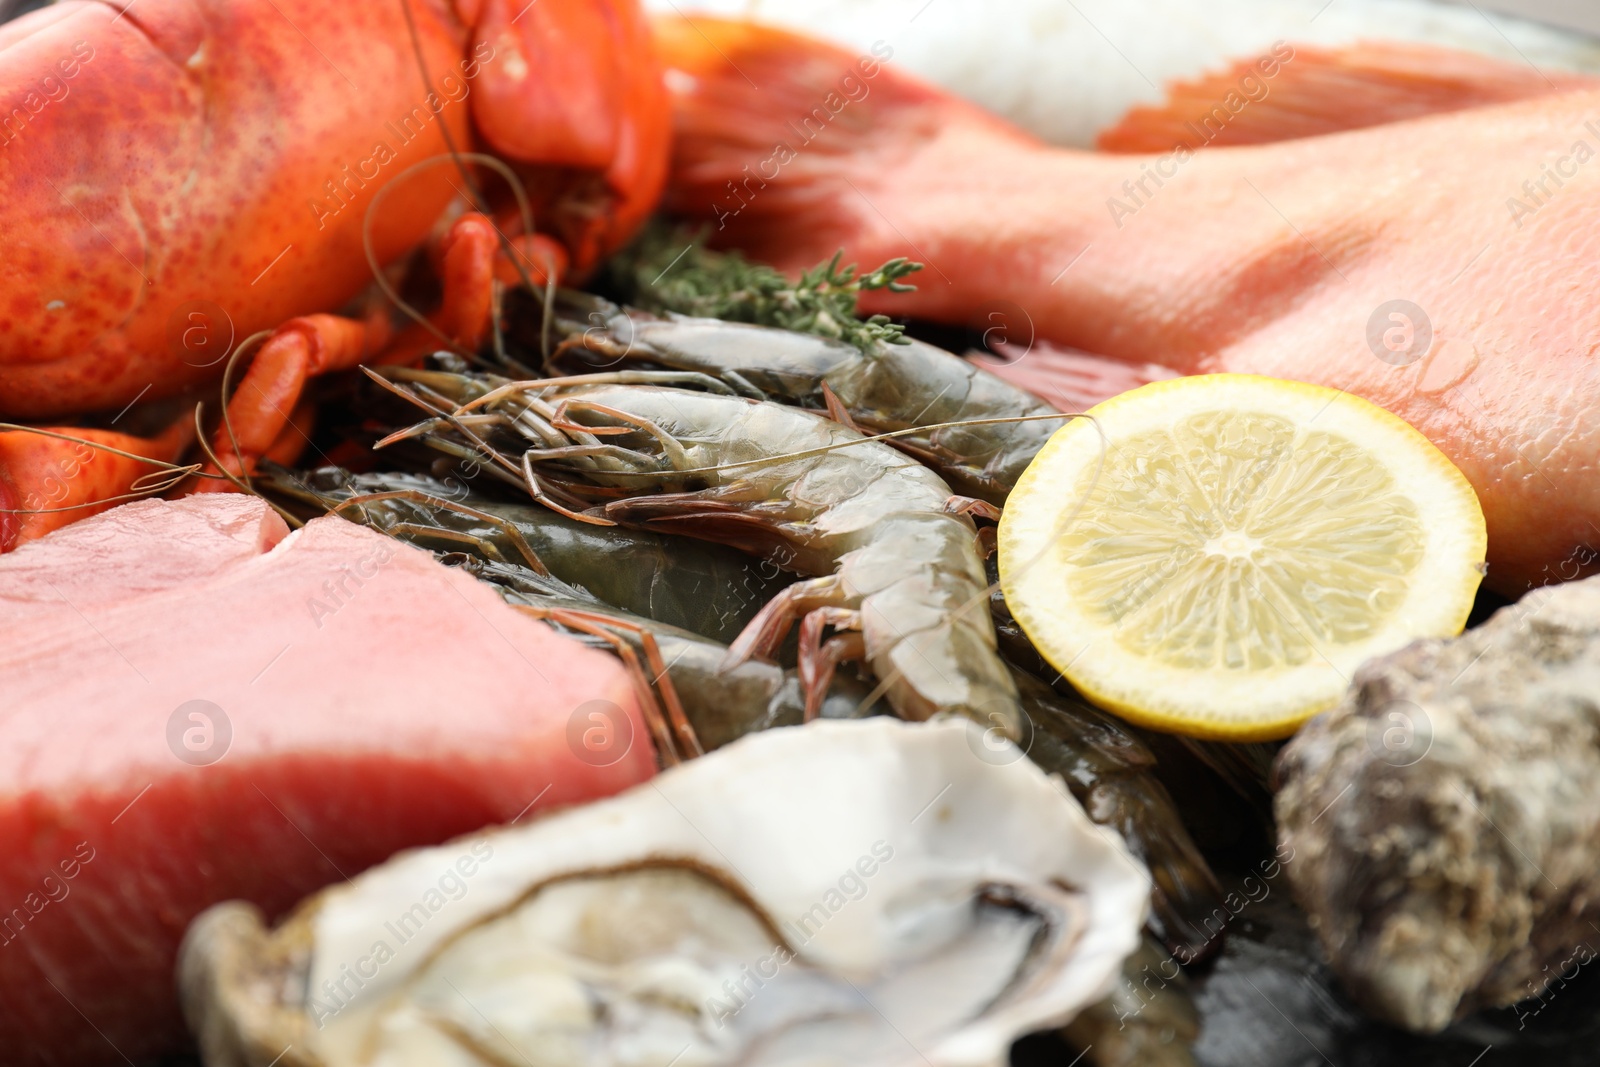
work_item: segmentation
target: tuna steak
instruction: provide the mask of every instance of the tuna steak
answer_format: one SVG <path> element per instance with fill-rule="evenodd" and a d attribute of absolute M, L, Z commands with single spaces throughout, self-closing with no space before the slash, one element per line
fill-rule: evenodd
<path fill-rule="evenodd" d="M 215 901 L 243 897 L 275 915 L 318 887 L 348 877 L 404 848 L 434 843 L 536 810 L 610 794 L 651 776 L 655 762 L 626 677 L 616 662 L 518 614 L 487 587 L 422 553 L 340 519 L 318 519 L 294 534 L 259 499 L 207 494 L 179 502 L 134 503 L 56 532 L 0 562 L 0 854 L 0 1058 L 10 1064 L 121 1064 L 183 1046 L 172 969 L 188 920 Z M 613 736 L 609 752 L 582 747 L 596 728 Z"/>

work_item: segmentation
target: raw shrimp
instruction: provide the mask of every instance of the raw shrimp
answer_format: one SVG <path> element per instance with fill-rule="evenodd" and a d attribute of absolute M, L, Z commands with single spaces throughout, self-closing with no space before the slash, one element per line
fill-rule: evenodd
<path fill-rule="evenodd" d="M 952 493 L 936 473 L 830 420 L 772 403 L 654 386 L 526 383 L 452 373 L 392 369 L 386 379 L 409 384 L 417 403 L 441 415 L 389 438 L 421 437 L 459 456 L 466 441 L 485 463 L 522 475 L 532 496 L 559 509 L 597 504 L 586 517 L 713 540 L 761 555 L 787 570 L 814 577 L 788 587 L 765 606 L 732 647 L 732 660 L 771 655 L 797 618 L 801 619 L 800 667 L 813 711 L 839 661 L 868 660 L 889 703 L 901 717 L 919 721 L 937 714 L 962 714 L 1020 740 L 1024 721 L 1011 675 L 999 657 L 987 607 L 986 580 L 971 518 L 948 508 Z M 828 625 L 842 632 L 823 642 Z"/>
<path fill-rule="evenodd" d="M 720 668 L 727 653 L 727 644 L 590 599 L 515 564 L 485 562 L 473 559 L 461 564 L 472 574 L 495 585 L 507 602 L 536 609 L 545 617 L 590 644 L 616 651 L 616 643 L 590 628 L 578 629 L 569 624 L 579 621 L 592 622 L 627 642 L 638 653 L 647 653 L 646 636 L 653 641 L 665 666 L 664 675 L 682 706 L 701 750 L 709 752 L 752 732 L 781 726 L 800 725 L 805 719 L 805 697 L 798 671 L 751 660 L 724 670 Z M 818 718 L 839 719 L 887 712 L 881 701 L 872 701 L 868 685 L 848 675 L 836 674 L 819 706 Z M 660 687 L 662 678 L 644 679 Z"/>
<path fill-rule="evenodd" d="M 459 483 L 410 474 L 353 475 L 336 468 L 323 468 L 300 478 L 275 470 L 255 479 L 257 487 L 273 495 L 315 503 L 340 513 L 415 544 L 447 551 L 464 548 L 487 563 L 468 566 L 475 575 L 498 584 L 517 603 L 615 616 L 615 630 L 639 650 L 641 632 L 653 633 L 689 720 L 707 751 L 751 731 L 803 721 L 804 699 L 798 673 L 751 661 L 717 674 L 726 644 L 779 586 L 756 563 L 690 539 L 581 523 L 535 506 L 500 503 L 466 491 Z M 1152 930 L 1172 948 L 1195 960 L 1209 954 L 1215 932 L 1205 925 L 1221 907 L 1221 892 L 1160 783 L 1151 776 L 1155 758 L 1124 726 L 1078 701 L 1069 700 L 1022 671 L 1015 679 L 1033 729 L 1028 755 L 1045 770 L 1060 774 L 1094 820 L 1117 830 L 1151 870 L 1154 884 Z M 853 680 L 837 675 L 821 707 L 821 717 L 844 717 L 868 692 Z M 553 583 L 519 564 L 529 548 L 559 581 Z M 561 586 L 571 582 L 600 600 Z M 585 631 L 590 642 L 608 643 Z"/>
<path fill-rule="evenodd" d="M 1192 1046 L 1200 1032 L 1200 1018 L 1185 976 L 1147 935 L 1123 964 L 1120 980 L 1109 997 L 1083 1010 L 1062 1032 L 1062 1036 L 1082 1053 L 1086 1067 L 1195 1067 Z"/>
<path fill-rule="evenodd" d="M 448 552 L 464 549 L 477 558 L 462 564 L 477 577 L 494 583 L 512 603 L 545 609 L 556 624 L 574 614 L 604 627 L 648 657 L 642 635 L 651 634 L 700 747 L 708 751 L 757 730 L 803 722 L 805 700 L 799 673 L 752 660 L 721 673 L 727 642 L 779 586 L 764 565 L 691 539 L 576 522 L 543 508 L 495 501 L 455 481 L 402 473 L 354 475 L 337 467 L 299 475 L 271 469 L 255 478 L 256 487 L 278 498 L 316 504 L 420 546 Z M 1209 955 L 1213 934 L 1204 924 L 1222 905 L 1214 877 L 1188 835 L 1164 788 L 1150 775 L 1155 761 L 1143 744 L 1116 721 L 1018 671 L 1014 674 L 1033 729 L 1028 755 L 1043 769 L 1060 775 L 1094 820 L 1115 829 L 1151 870 L 1154 883 L 1151 930 L 1188 961 Z M 837 674 L 820 707 L 820 718 L 853 717 L 869 693 L 862 682 Z M 583 640 L 615 650 L 615 642 L 590 629 L 572 631 Z M 529 569 L 530 552 L 556 579 Z"/>
<path fill-rule="evenodd" d="M 892 432 L 920 426 L 939 426 L 925 434 L 901 436 L 891 443 L 936 470 L 957 492 L 1000 505 L 1027 465 L 1063 421 L 1038 417 L 1058 414 L 1056 409 L 969 361 L 924 342 L 875 343 L 868 354 L 846 342 L 770 327 L 675 315 L 663 318 L 618 306 L 588 294 L 563 291 L 555 305 L 553 330 L 562 340 L 553 357 L 595 365 L 643 363 L 715 377 L 749 397 L 839 412 L 865 432 Z M 1136 383 L 1107 384 L 1108 396 Z M 973 420 L 975 425 L 944 425 Z"/>
<path fill-rule="evenodd" d="M 733 640 L 762 606 L 788 582 L 775 565 L 702 542 L 643 531 L 601 527 L 573 520 L 541 506 L 498 501 L 454 478 L 447 481 L 417 474 L 393 473 L 355 475 L 334 466 L 299 475 L 269 467 L 253 480 L 255 487 L 280 501 L 315 505 L 315 515 L 328 509 L 419 546 L 442 551 L 465 551 L 486 560 L 524 564 L 579 587 L 608 604 L 725 643 Z"/>
<path fill-rule="evenodd" d="M 495 587 L 513 605 L 530 608 L 587 643 L 622 654 L 622 641 L 632 648 L 624 664 L 640 670 L 635 679 L 665 764 L 714 749 L 750 732 L 804 721 L 804 699 L 798 672 L 751 660 L 720 672 L 727 650 L 725 631 L 731 637 L 780 584 L 758 561 L 691 539 L 575 522 L 544 508 L 495 501 L 468 491 L 460 482 L 407 473 L 353 474 L 335 466 L 300 475 L 268 467 L 253 480 L 255 487 L 271 496 L 331 511 L 437 553 Z M 861 681 L 840 674 L 822 699 L 820 718 L 848 718 L 885 711 Z M 689 723 L 689 733 L 673 738 L 672 709 L 681 708 Z M 664 676 L 672 694 L 658 699 Z M 712 588 L 696 599 L 702 585 Z"/>
<path fill-rule="evenodd" d="M 1125 725 L 1082 702 L 1060 694 L 1032 675 L 1017 669 L 1015 676 L 1023 707 L 1033 728 L 1028 755 L 1039 767 L 1060 775 L 1094 822 L 1116 829 L 1135 856 L 1147 865 L 1152 877 L 1152 910 L 1148 927 L 1183 964 L 1205 959 L 1220 948 L 1228 914 L 1217 879 L 1190 836 L 1170 795 L 1154 774 L 1156 759 L 1147 746 Z"/>

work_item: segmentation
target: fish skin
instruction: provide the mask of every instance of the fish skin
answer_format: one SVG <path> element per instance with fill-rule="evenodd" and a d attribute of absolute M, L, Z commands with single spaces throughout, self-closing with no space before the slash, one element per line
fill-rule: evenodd
<path fill-rule="evenodd" d="M 737 199 L 725 183 L 763 169 L 774 143 L 858 57 L 781 31 L 696 19 L 693 36 L 657 25 L 671 67 L 679 134 L 669 203 L 681 213 L 713 218 L 717 240 L 792 272 L 844 249 L 846 259 L 869 264 L 902 254 L 928 264 L 913 294 L 864 294 L 862 310 L 973 325 L 996 306 L 1020 306 L 1043 340 L 1121 359 L 1160 363 L 1182 373 L 1241 372 L 1297 379 L 1347 390 L 1386 407 L 1419 429 L 1462 469 L 1481 498 L 1489 530 L 1490 585 L 1513 594 L 1541 584 L 1577 550 L 1600 542 L 1600 275 L 1591 268 L 1600 253 L 1600 161 L 1579 165 L 1571 153 L 1579 140 L 1600 152 L 1600 90 L 1588 89 L 1275 144 L 1201 149 L 1140 196 L 1133 184 L 1165 157 L 1093 154 L 1049 145 L 883 63 L 865 100 L 850 103 L 765 186 L 748 185 Z M 1396 298 L 1411 301 L 1429 317 L 1435 338 L 1424 359 L 1406 367 L 1380 360 L 1366 335 L 1375 311 Z M 1543 178 L 1542 162 L 1574 171 L 1533 206 L 1521 184 Z M 1512 218 L 1513 195 L 1532 209 Z"/>
<path fill-rule="evenodd" d="M 1086 148 L 1095 146 L 1096 136 L 1134 107 L 1160 103 L 1172 81 L 1197 79 L 1234 60 L 1266 53 L 1279 39 L 1304 47 L 1341 48 L 1372 40 L 1430 44 L 1494 57 L 1536 72 L 1576 71 L 1600 74 L 1600 42 L 1589 36 L 1485 10 L 1494 5 L 1408 0 L 1131 0 L 876 0 L 645 0 L 645 8 L 663 15 L 717 16 L 757 21 L 820 37 L 860 54 L 880 40 L 893 48 L 896 66 L 975 103 L 1051 143 Z"/>
<path fill-rule="evenodd" d="M 188 921 L 213 902 L 240 897 L 278 915 L 308 893 L 411 847 L 433 844 L 519 815 L 614 793 L 653 775 L 654 761 L 626 678 L 617 663 L 509 609 L 493 591 L 422 553 L 343 520 L 317 519 L 294 534 L 256 497 L 210 494 L 181 501 L 133 503 L 66 528 L 0 559 L 0 801 L 0 1056 L 8 1064 L 96 1065 L 135 1062 L 185 1047 L 172 967 Z M 581 763 L 567 743 L 568 714 L 589 698 L 610 700 L 629 717 L 637 744 L 609 768 Z M 214 701 L 231 720 L 232 741 L 223 758 L 203 767 L 181 762 L 168 747 L 169 716 L 194 697 Z M 305 606 L 346 563 L 371 574 L 318 627 Z"/>

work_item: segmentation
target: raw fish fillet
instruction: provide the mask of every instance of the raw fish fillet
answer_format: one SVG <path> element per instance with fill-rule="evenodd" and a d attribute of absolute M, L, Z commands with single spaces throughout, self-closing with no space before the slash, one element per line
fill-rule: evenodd
<path fill-rule="evenodd" d="M 243 896 L 275 915 L 309 892 L 409 849 L 534 811 L 608 795 L 651 776 L 655 762 L 627 680 L 617 662 L 511 610 L 493 590 L 421 553 L 342 519 L 317 519 L 295 534 L 256 497 L 208 494 L 181 501 L 132 503 L 62 530 L 0 558 L 0 937 L 0 1059 L 7 1064 L 120 1065 L 183 1047 L 172 967 L 188 920 L 214 902 Z M 636 742 L 607 767 L 581 760 L 567 740 L 574 710 L 594 700 Z"/>

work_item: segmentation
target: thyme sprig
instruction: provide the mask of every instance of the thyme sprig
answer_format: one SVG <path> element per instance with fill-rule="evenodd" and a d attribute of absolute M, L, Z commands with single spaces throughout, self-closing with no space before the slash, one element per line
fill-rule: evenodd
<path fill-rule="evenodd" d="M 910 292 L 916 288 L 900 281 L 923 267 L 902 257 L 890 260 L 869 273 L 858 273 L 855 264 L 841 265 L 843 250 L 792 281 L 770 266 L 750 262 L 737 252 L 719 252 L 704 248 L 705 232 L 693 235 L 654 225 L 611 263 L 611 277 L 624 301 L 655 313 L 669 312 L 770 326 L 842 340 L 867 351 L 878 342 L 904 344 L 903 328 L 884 315 L 860 316 L 856 310 L 860 291 Z"/>

